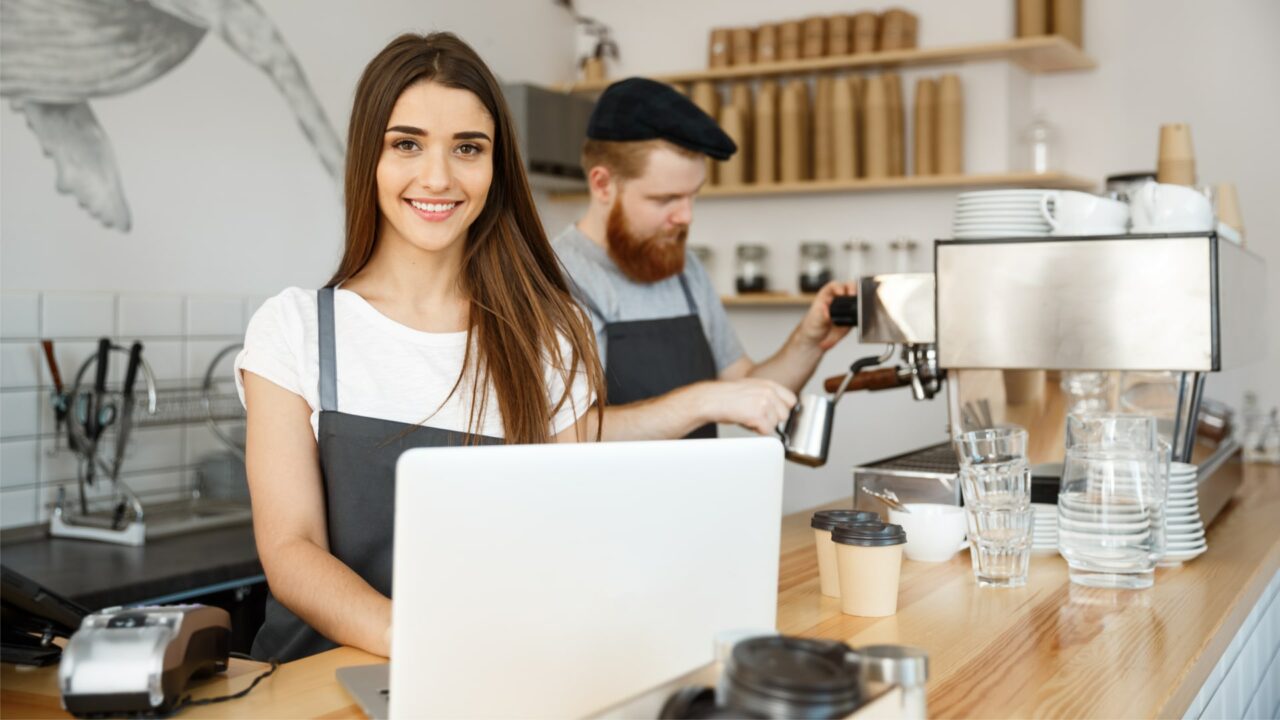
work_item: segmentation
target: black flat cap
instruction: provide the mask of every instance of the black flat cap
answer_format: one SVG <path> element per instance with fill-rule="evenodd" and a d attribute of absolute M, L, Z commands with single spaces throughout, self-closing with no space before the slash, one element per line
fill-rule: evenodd
<path fill-rule="evenodd" d="M 727 159 L 737 151 L 737 146 L 714 120 L 683 95 L 669 86 L 649 79 L 636 77 L 619 81 L 610 85 L 599 98 L 590 118 L 587 130 L 587 138 L 608 141 L 636 141 L 662 139 L 722 161 Z"/>

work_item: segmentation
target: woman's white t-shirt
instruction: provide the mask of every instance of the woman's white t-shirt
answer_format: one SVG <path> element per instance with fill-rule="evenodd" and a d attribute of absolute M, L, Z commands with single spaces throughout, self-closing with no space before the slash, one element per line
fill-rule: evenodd
<path fill-rule="evenodd" d="M 353 291 L 336 289 L 334 301 L 337 409 L 344 413 L 462 432 L 469 431 L 471 388 L 466 381 L 449 397 L 462 368 L 467 332 L 433 333 L 415 330 L 390 319 Z M 235 379 L 242 404 L 244 400 L 242 371 L 250 371 L 305 399 L 311 408 L 311 428 L 318 439 L 319 385 L 317 291 L 290 287 L 264 303 L 249 321 L 243 348 L 235 360 Z M 592 401 L 583 368 L 579 366 L 569 398 L 549 422 L 553 436 L 567 429 L 586 411 Z M 497 438 L 505 437 L 496 395 L 491 384 L 484 417 L 476 433 Z M 546 361 L 542 374 L 552 409 L 565 392 L 562 372 Z M 562 356 L 567 363 L 571 353 L 567 342 L 560 338 Z"/>

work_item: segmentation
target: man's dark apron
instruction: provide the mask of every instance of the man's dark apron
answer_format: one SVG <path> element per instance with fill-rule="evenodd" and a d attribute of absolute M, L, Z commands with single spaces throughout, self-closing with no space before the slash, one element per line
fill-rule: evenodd
<path fill-rule="evenodd" d="M 337 412 L 337 392 L 333 287 L 318 290 L 319 368 L 320 403 L 318 445 L 326 498 L 326 514 L 329 551 L 383 595 L 391 597 L 395 478 L 395 463 L 403 451 L 414 448 L 502 443 L 500 439 Z M 265 621 L 253 642 L 252 657 L 263 659 L 274 657 L 286 662 L 338 647 L 269 595 L 266 601 Z"/>
<path fill-rule="evenodd" d="M 700 381 L 716 379 L 717 373 L 716 364 L 699 317 L 697 307 L 685 277 L 682 273 L 679 280 L 690 313 L 682 316 L 644 320 L 609 322 L 605 323 L 607 399 L 610 405 L 619 405 L 645 400 Z M 717 436 L 716 427 L 712 422 L 689 433 L 688 438 L 713 438 Z M 606 317 L 580 287 L 575 287 L 578 298 L 601 318 Z"/>

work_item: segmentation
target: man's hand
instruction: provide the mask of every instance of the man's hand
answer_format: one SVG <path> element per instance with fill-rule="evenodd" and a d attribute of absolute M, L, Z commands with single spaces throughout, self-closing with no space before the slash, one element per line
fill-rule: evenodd
<path fill-rule="evenodd" d="M 857 284 L 853 282 L 831 282 L 824 286 L 819 292 L 793 335 L 796 340 L 810 344 L 824 352 L 828 350 L 849 334 L 851 327 L 834 326 L 831 321 L 830 306 L 835 297 L 844 295 L 852 296 L 857 294 Z"/>
<path fill-rule="evenodd" d="M 797 400 L 795 393 L 776 382 L 766 379 L 746 378 L 732 381 L 711 381 L 697 384 L 700 395 L 697 400 L 701 406 L 701 411 L 708 421 L 738 424 L 762 435 L 772 435 L 779 423 L 786 419 Z"/>

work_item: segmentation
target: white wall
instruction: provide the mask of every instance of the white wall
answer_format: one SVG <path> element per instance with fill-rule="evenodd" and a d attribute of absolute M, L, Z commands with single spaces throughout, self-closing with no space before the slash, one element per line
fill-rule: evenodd
<path fill-rule="evenodd" d="M 21 116 L 6 105 L 0 112 L 1 181 L 4 191 L 0 206 L 0 286 L 12 290 L 62 289 L 185 292 L 268 293 L 289 285 L 316 286 L 328 278 L 339 258 L 342 226 L 341 181 L 326 174 L 281 97 L 266 75 L 237 55 L 217 36 L 209 33 L 186 61 L 154 82 L 124 95 L 90 102 L 112 144 L 135 222 L 130 234 L 103 229 L 68 196 L 54 193 L 55 171 Z M 570 16 L 547 0 L 517 3 L 492 0 L 465 3 L 382 0 L 376 3 L 316 3 L 299 0 L 262 0 L 263 7 L 297 57 L 339 137 L 344 138 L 354 86 L 365 64 L 392 38 L 405 31 L 451 30 L 470 43 L 503 80 L 555 83 L 569 76 L 574 66 L 574 28 Z"/>
<path fill-rule="evenodd" d="M 1167 122 L 1190 122 L 1203 182 L 1236 181 L 1252 249 L 1269 260 L 1272 333 L 1255 366 L 1209 379 L 1208 394 L 1238 406 L 1245 387 L 1260 391 L 1267 406 L 1280 402 L 1280 271 L 1280 223 L 1268 196 L 1276 187 L 1263 176 L 1280 166 L 1280 152 L 1272 128 L 1280 110 L 1280 45 L 1273 36 L 1280 23 L 1280 2 L 1248 0 L 1219 3 L 1158 0 L 1087 2 L 1085 47 L 1098 63 L 1097 71 L 1031 76 L 1006 62 L 905 71 L 903 87 L 910 97 L 917 75 L 960 72 L 966 97 L 966 165 L 969 172 L 1023 168 L 1017 136 L 1033 108 L 1043 108 L 1059 131 L 1064 170 L 1101 182 L 1108 173 L 1154 167 L 1159 124 Z M 707 35 L 712 27 L 742 25 L 815 15 L 902 6 L 921 16 L 920 46 L 929 47 L 997 40 L 1013 36 L 1013 0 L 920 0 L 897 2 L 814 0 L 783 5 L 755 0 L 654 0 L 644 3 L 579 0 L 581 11 L 612 26 L 622 53 L 612 76 L 674 72 L 705 67 Z M 690 241 L 714 247 L 713 275 L 726 293 L 732 286 L 733 246 L 746 241 L 770 245 L 775 282 L 794 283 L 797 246 L 801 239 L 822 239 L 840 243 L 852 237 L 865 238 L 875 247 L 869 272 L 894 270 L 886 245 L 900 235 L 923 241 L 912 269 L 930 269 L 930 240 L 948 234 L 953 191 L 933 191 L 746 199 L 703 199 L 698 206 Z M 878 395 L 849 396 L 837 413 L 837 447 L 828 466 L 820 470 L 788 466 L 786 504 L 792 510 L 849 493 L 849 466 L 945 439 L 944 400 L 915 404 L 903 389 Z M 753 357 L 765 357 L 781 343 L 800 314 L 798 310 L 733 309 L 731 315 Z M 839 346 L 824 362 L 817 377 L 835 374 L 854 357 L 876 349 Z"/>

